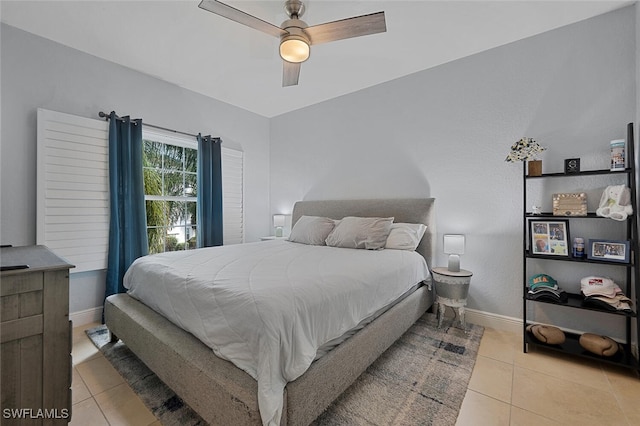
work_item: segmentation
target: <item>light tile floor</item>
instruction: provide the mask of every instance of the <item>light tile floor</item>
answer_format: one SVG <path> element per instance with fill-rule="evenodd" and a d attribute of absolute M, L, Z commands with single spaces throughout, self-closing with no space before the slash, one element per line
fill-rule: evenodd
<path fill-rule="evenodd" d="M 525 426 L 568 425 L 628 425 L 640 425 L 640 381 L 631 370 L 612 367 L 608 365 L 541 350 L 532 350 L 525 355 L 522 351 L 521 335 L 486 328 L 481 342 L 479 354 L 457 422 L 456 426 L 509 425 Z M 73 329 L 73 408 L 71 426 L 105 425 L 160 426 L 158 421 L 110 364 L 93 345 L 84 331 L 98 324 L 90 324 Z"/>

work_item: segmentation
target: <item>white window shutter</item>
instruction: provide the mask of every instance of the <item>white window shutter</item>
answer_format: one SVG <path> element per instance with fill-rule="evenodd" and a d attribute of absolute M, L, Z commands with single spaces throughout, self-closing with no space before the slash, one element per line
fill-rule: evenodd
<path fill-rule="evenodd" d="M 233 149 L 227 148 L 223 146 L 221 150 L 222 158 L 223 201 L 223 244 L 227 245 L 232 244 L 244 243 L 243 190 L 243 152 Z"/>
<path fill-rule="evenodd" d="M 103 269 L 107 266 L 109 216 L 108 171 L 108 122 L 81 117 L 42 109 L 38 109 L 37 118 L 37 222 L 36 243 L 45 245 L 76 266 L 71 273 Z"/>

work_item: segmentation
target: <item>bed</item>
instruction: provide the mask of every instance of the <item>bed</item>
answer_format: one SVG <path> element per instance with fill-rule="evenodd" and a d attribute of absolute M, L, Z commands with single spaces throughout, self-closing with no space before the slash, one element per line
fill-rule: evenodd
<path fill-rule="evenodd" d="M 234 360 L 242 369 L 224 359 L 228 354 L 215 351 L 193 335 L 174 324 L 181 324 L 180 318 L 170 320 L 155 311 L 162 312 L 162 307 L 152 305 L 152 309 L 127 293 L 109 297 L 105 304 L 105 321 L 112 334 L 123 341 L 134 353 L 206 421 L 212 424 L 255 424 L 270 423 L 260 414 L 259 399 L 264 410 L 264 397 L 253 372 Z M 377 312 L 373 321 L 305 368 L 304 373 L 288 383 L 281 394 L 279 418 L 281 424 L 308 425 L 433 304 L 431 285 L 422 285 L 405 294 L 390 308 L 381 314 Z M 302 216 L 321 216 L 338 220 L 348 216 L 367 217 L 395 217 L 394 222 L 422 223 L 427 226 L 425 234 L 416 250 L 430 267 L 434 243 L 435 228 L 433 199 L 387 199 L 383 200 L 362 200 L 302 201 L 295 204 L 292 217 L 294 225 Z M 250 249 L 261 251 L 269 242 L 245 245 Z M 297 243 L 273 242 L 279 251 Z M 192 330 L 197 336 L 200 330 Z M 206 335 L 200 338 L 206 342 Z"/>

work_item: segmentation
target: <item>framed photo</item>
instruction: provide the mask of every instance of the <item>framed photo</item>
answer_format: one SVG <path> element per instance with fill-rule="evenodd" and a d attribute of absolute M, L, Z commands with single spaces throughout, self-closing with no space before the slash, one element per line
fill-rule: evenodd
<path fill-rule="evenodd" d="M 543 256 L 560 256 L 569 257 L 570 253 L 569 240 L 570 242 L 569 229 L 569 224 L 568 220 L 529 220 L 530 252 L 532 255 Z"/>
<path fill-rule="evenodd" d="M 609 240 L 589 239 L 587 249 L 587 258 L 591 260 L 598 260 L 625 263 L 630 263 L 630 245 L 629 241 Z"/>
<path fill-rule="evenodd" d="M 565 174 L 578 173 L 580 172 L 580 158 L 573 158 L 569 159 L 565 159 L 564 162 L 564 170 Z"/>

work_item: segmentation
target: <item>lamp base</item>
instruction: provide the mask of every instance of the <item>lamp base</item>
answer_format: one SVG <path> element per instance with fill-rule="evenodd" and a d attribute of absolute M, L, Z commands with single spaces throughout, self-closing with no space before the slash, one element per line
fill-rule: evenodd
<path fill-rule="evenodd" d="M 450 254 L 448 260 L 448 265 L 447 270 L 451 272 L 460 272 L 460 256 L 455 254 Z"/>
<path fill-rule="evenodd" d="M 276 227 L 275 234 L 276 237 L 282 237 L 283 235 L 283 228 L 281 227 Z"/>

